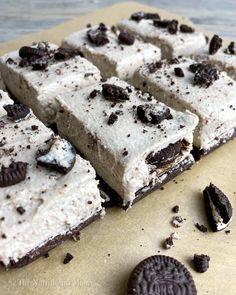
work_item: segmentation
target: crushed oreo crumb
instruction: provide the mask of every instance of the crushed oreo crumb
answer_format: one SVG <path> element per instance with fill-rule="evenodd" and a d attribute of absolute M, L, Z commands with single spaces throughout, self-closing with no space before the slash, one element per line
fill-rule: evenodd
<path fill-rule="evenodd" d="M 168 119 L 166 120 L 172 119 L 172 116 L 169 108 L 162 108 L 162 109 L 156 104 L 145 104 L 137 106 L 137 115 L 140 121 L 144 123 L 159 124 L 164 120 Z"/>
<path fill-rule="evenodd" d="M 18 161 L 20 162 L 13 162 L 7 167 L 2 166 L 0 173 L 0 187 L 7 187 L 22 182 L 26 177 L 28 163 L 22 162 Z"/>
<path fill-rule="evenodd" d="M 214 54 L 222 47 L 222 41 L 223 43 L 222 37 L 221 39 L 218 35 L 214 35 L 211 40 L 209 44 L 209 54 L 213 55 Z"/>
<path fill-rule="evenodd" d="M 169 33 L 172 34 L 176 34 L 178 30 L 178 22 L 177 20 L 174 20 L 170 21 L 170 22 L 167 27 Z"/>
<path fill-rule="evenodd" d="M 180 216 L 174 216 L 172 219 L 172 224 L 173 226 L 178 228 L 181 227 L 182 227 L 184 221 L 182 217 Z"/>
<path fill-rule="evenodd" d="M 227 48 L 227 52 L 228 52 L 233 55 L 234 54 L 236 54 L 236 46 L 235 42 L 231 42 Z"/>
<path fill-rule="evenodd" d="M 132 18 L 130 19 L 138 22 L 142 20 L 143 19 L 149 19 L 151 20 L 156 19 L 160 19 L 160 17 L 158 13 L 149 13 L 141 12 L 142 11 L 134 13 L 133 13 L 130 18 Z"/>
<path fill-rule="evenodd" d="M 21 206 L 20 206 L 16 208 L 17 212 L 22 215 L 24 214 L 26 210 Z"/>
<path fill-rule="evenodd" d="M 155 73 L 157 70 L 161 68 L 163 63 L 160 61 L 156 62 L 154 62 L 150 64 L 148 64 L 148 69 L 150 73 Z"/>
<path fill-rule="evenodd" d="M 204 233 L 208 231 L 207 227 L 203 225 L 201 225 L 198 223 L 196 223 L 195 226 L 198 230 Z"/>
<path fill-rule="evenodd" d="M 193 80 L 193 84 L 201 87 L 205 87 L 207 88 L 212 85 L 215 81 L 219 79 L 218 70 L 212 66 L 208 64 L 198 64 L 198 66 L 197 66 Z"/>
<path fill-rule="evenodd" d="M 183 24 L 181 25 L 180 26 L 180 32 L 185 33 L 194 33 L 195 30 L 191 27 L 187 25 Z"/>
<path fill-rule="evenodd" d="M 106 33 L 107 29 L 107 27 L 102 23 L 101 22 L 97 29 L 89 29 L 87 32 L 87 36 L 90 42 L 96 46 L 99 47 L 106 45 L 108 42 L 109 44 L 109 40 Z"/>
<path fill-rule="evenodd" d="M 125 31 L 121 31 L 118 37 L 118 39 L 121 44 L 128 45 L 130 46 L 134 44 L 135 40 L 135 37 L 129 33 Z"/>
<path fill-rule="evenodd" d="M 107 121 L 108 125 L 113 125 L 118 119 L 118 118 L 117 114 L 116 114 L 112 112 L 108 119 L 108 123 Z"/>
<path fill-rule="evenodd" d="M 119 86 L 118 86 L 111 84 L 103 84 L 102 87 L 102 93 L 105 99 L 106 98 L 107 100 L 120 101 L 124 101 L 129 100 L 129 98 L 128 94 L 125 89 Z"/>
<path fill-rule="evenodd" d="M 208 270 L 209 266 L 210 257 L 208 255 L 200 254 L 202 255 L 194 254 L 193 260 L 194 268 L 197 272 L 202 273 L 206 272 Z"/>
<path fill-rule="evenodd" d="M 94 98 L 101 93 L 100 90 L 95 89 L 89 94 L 88 99 L 93 99 Z"/>
<path fill-rule="evenodd" d="M 173 213 L 178 213 L 179 211 L 179 206 L 177 205 L 172 208 Z"/>
<path fill-rule="evenodd" d="M 184 73 L 182 69 L 179 67 L 175 67 L 177 68 L 174 68 L 175 75 L 178 77 L 184 77 Z"/>
<path fill-rule="evenodd" d="M 68 253 L 67 253 L 63 261 L 63 264 L 67 264 L 74 258 L 72 254 Z"/>
<path fill-rule="evenodd" d="M 60 60 L 65 60 L 75 57 L 76 55 L 83 56 L 83 55 L 79 50 L 75 50 L 70 48 L 67 48 L 59 47 L 56 51 L 54 55 L 55 60 L 62 61 Z"/>

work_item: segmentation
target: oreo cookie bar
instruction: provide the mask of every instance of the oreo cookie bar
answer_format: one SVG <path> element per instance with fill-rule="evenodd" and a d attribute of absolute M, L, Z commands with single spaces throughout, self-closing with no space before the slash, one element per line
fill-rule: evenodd
<path fill-rule="evenodd" d="M 152 13 L 138 12 L 131 15 L 129 19 L 125 19 L 120 21 L 117 25 L 119 29 L 124 30 L 130 33 L 140 37 L 144 40 L 143 41 L 151 43 L 161 48 L 162 58 L 170 58 L 177 57 L 181 55 L 188 56 L 191 54 L 196 53 L 202 50 L 206 45 L 206 39 L 203 33 L 196 32 L 193 28 L 185 24 L 179 24 L 177 20 L 173 20 L 161 19 L 158 13 Z"/>
<path fill-rule="evenodd" d="M 7 115 L 0 117 L 0 138 L 2 139 L 0 147 L 0 156 L 1 160 L 0 171 L 0 260 L 7 269 L 26 265 L 58 245 L 63 241 L 77 235 L 82 228 L 103 214 L 102 201 L 95 178 L 95 171 L 89 163 L 77 155 L 72 145 L 64 139 L 57 136 L 34 116 L 29 108 L 22 104 L 4 105 Z"/>
<path fill-rule="evenodd" d="M 0 117 L 6 114 L 6 112 L 4 108 L 2 107 L 5 105 L 9 104 L 13 104 L 13 102 L 9 97 L 7 93 L 1 90 L 0 91 Z"/>
<path fill-rule="evenodd" d="M 225 72 L 220 72 L 209 64 L 197 63 L 191 59 L 185 58 L 179 58 L 145 65 L 136 72 L 133 79 L 133 84 L 141 87 L 144 91 L 148 91 L 155 96 L 159 100 L 171 107 L 177 110 L 182 111 L 188 110 L 195 114 L 199 117 L 199 123 L 194 134 L 194 151 L 197 158 L 208 153 L 232 138 L 236 135 L 236 82 L 229 77 Z"/>
<path fill-rule="evenodd" d="M 93 65 L 85 59 L 80 56 L 80 52 L 74 50 L 58 48 L 58 46 L 47 42 L 41 42 L 29 47 L 25 46 L 16 51 L 8 53 L 0 58 L 0 71 L 5 84 L 10 93 L 21 102 L 31 107 L 38 118 L 47 124 L 53 123 L 57 107 L 55 100 L 55 96 L 66 91 L 73 90 L 87 86 L 101 79 L 99 70 Z"/>
<path fill-rule="evenodd" d="M 201 62 L 206 61 L 219 69 L 219 70 L 224 71 L 232 78 L 236 81 L 236 46 L 235 42 L 230 42 L 227 47 L 223 47 L 223 40 L 218 35 L 214 35 L 210 41 L 208 46 L 206 46 L 202 53 L 199 55 L 194 55 L 193 58 L 199 62 Z"/>
<path fill-rule="evenodd" d="M 60 105 L 56 123 L 60 134 L 68 138 L 91 163 L 100 177 L 110 189 L 111 195 L 116 197 L 117 203 L 127 209 L 133 203 L 192 165 L 194 160 L 190 152 L 192 148 L 193 131 L 198 122 L 197 117 L 188 112 L 177 112 L 158 102 L 147 93 L 143 93 L 116 77 L 111 77 L 106 83 L 101 82 L 95 85 L 57 97 Z"/>
<path fill-rule="evenodd" d="M 133 35 L 125 31 L 119 31 L 113 26 L 112 28 L 108 27 L 102 23 L 97 26 L 90 27 L 81 31 L 73 33 L 64 39 L 62 46 L 64 46 L 80 50 L 84 56 L 100 69 L 103 78 L 108 78 L 114 76 L 118 76 L 120 79 L 127 80 L 132 77 L 135 70 L 144 63 L 153 61 L 161 58 L 160 49 L 151 44 L 145 43 Z"/>

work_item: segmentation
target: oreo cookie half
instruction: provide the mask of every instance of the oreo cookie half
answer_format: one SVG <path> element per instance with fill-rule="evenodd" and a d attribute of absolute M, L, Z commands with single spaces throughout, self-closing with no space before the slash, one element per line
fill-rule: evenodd
<path fill-rule="evenodd" d="M 73 168 L 76 158 L 76 152 L 74 148 L 67 140 L 60 138 L 56 138 L 53 142 L 49 150 L 43 152 L 39 152 L 39 154 L 36 158 L 38 164 L 44 166 L 52 168 L 60 172 L 61 173 L 66 174 Z"/>
<path fill-rule="evenodd" d="M 175 259 L 167 256 L 159 255 L 155 255 L 147 258 L 138 264 L 133 271 L 130 277 L 128 284 L 128 290 L 127 295 L 183 295 L 196 295 L 197 293 L 196 287 L 192 277 L 190 273 L 185 266 Z"/>

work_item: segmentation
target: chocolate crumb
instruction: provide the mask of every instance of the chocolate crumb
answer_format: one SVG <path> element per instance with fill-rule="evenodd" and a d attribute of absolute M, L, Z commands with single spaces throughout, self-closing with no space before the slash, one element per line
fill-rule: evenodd
<path fill-rule="evenodd" d="M 176 216 L 172 218 L 172 224 L 173 226 L 179 228 L 177 227 L 182 227 L 184 221 L 182 217 L 180 216 Z"/>
<path fill-rule="evenodd" d="M 194 254 L 193 260 L 194 268 L 197 272 L 202 273 L 206 272 L 209 267 L 209 265 L 210 257 L 208 255 L 200 254 L 202 255 Z"/>
<path fill-rule="evenodd" d="M 209 44 L 209 54 L 212 55 L 216 53 L 222 46 L 222 44 L 223 40 L 217 35 L 214 35 L 211 40 Z"/>
<path fill-rule="evenodd" d="M 177 205 L 173 207 L 172 210 L 174 213 L 178 213 L 179 211 L 179 206 Z"/>
<path fill-rule="evenodd" d="M 123 156 L 127 156 L 128 155 L 128 151 L 126 149 L 123 153 Z"/>
<path fill-rule="evenodd" d="M 95 89 L 89 94 L 88 99 L 93 99 L 94 98 L 101 93 L 100 90 Z"/>
<path fill-rule="evenodd" d="M 231 231 L 230 230 L 226 230 L 225 232 L 226 234 L 230 234 Z"/>
<path fill-rule="evenodd" d="M 67 253 L 63 261 L 63 264 L 67 264 L 74 258 L 72 254 L 68 253 Z"/>
<path fill-rule="evenodd" d="M 187 25 L 183 24 L 181 25 L 180 26 L 180 32 L 185 33 L 194 33 L 195 30 L 191 27 Z"/>
<path fill-rule="evenodd" d="M 178 77 L 184 77 L 184 73 L 182 69 L 178 67 L 174 68 L 175 75 Z"/>
<path fill-rule="evenodd" d="M 107 121 L 108 125 L 113 125 L 118 119 L 118 118 L 117 114 L 116 114 L 112 112 L 108 119 L 108 123 Z"/>
<path fill-rule="evenodd" d="M 24 214 L 26 210 L 21 206 L 20 206 L 16 208 L 17 212 L 22 215 Z"/>
<path fill-rule="evenodd" d="M 45 258 L 48 258 L 49 256 L 48 252 L 47 254 L 46 252 L 44 255 Z"/>
<path fill-rule="evenodd" d="M 204 233 L 208 231 L 207 227 L 203 225 L 201 225 L 198 223 L 196 223 L 195 226 L 199 231 L 204 232 Z"/>

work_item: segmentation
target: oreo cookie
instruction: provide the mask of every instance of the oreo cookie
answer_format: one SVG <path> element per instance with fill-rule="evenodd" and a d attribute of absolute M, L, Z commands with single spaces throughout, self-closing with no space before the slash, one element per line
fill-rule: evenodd
<path fill-rule="evenodd" d="M 173 294 L 184 295 L 196 295 L 197 293 L 196 287 L 192 277 L 190 273 L 185 266 L 175 259 L 171 257 L 167 256 L 159 255 L 155 255 L 147 258 L 138 264 L 133 271 L 129 279 L 128 286 L 128 295 L 144 295 L 148 294 L 163 295 Z"/>
<path fill-rule="evenodd" d="M 154 26 L 160 28 L 167 28 L 171 21 L 169 20 L 154 20 L 153 23 Z"/>
<path fill-rule="evenodd" d="M 13 162 L 7 167 L 2 166 L 0 173 L 0 187 L 6 187 L 17 184 L 25 180 L 27 172 L 27 168 L 28 164 L 24 162 L 19 161 L 17 162 Z"/>
<path fill-rule="evenodd" d="M 129 98 L 128 94 L 125 89 L 119 86 L 118 86 L 111 84 L 103 84 L 102 87 L 102 93 L 105 99 L 115 101 L 124 101 L 129 100 Z"/>
<path fill-rule="evenodd" d="M 99 47 L 103 46 L 108 43 L 109 43 L 109 40 L 106 33 L 107 29 L 105 25 L 101 23 L 97 29 L 89 29 L 87 32 L 87 36 L 90 42 L 96 46 Z"/>
<path fill-rule="evenodd" d="M 222 41 L 223 43 L 222 37 L 221 39 L 218 35 L 214 35 L 211 40 L 209 44 L 209 54 L 213 55 L 214 54 L 222 47 Z"/>
<path fill-rule="evenodd" d="M 179 141 L 173 144 L 170 144 L 165 148 L 158 152 L 150 152 L 146 158 L 146 163 L 150 165 L 157 166 L 155 167 L 160 168 L 167 164 L 168 164 L 174 161 L 180 153 L 181 151 L 181 145 L 182 147 L 181 141 Z"/>
<path fill-rule="evenodd" d="M 170 22 L 167 27 L 169 33 L 172 34 L 176 34 L 178 30 L 178 22 L 177 20 L 174 20 L 170 21 Z"/>
<path fill-rule="evenodd" d="M 223 192 L 213 184 L 211 183 L 209 186 L 204 189 L 203 193 L 206 211 L 209 222 L 211 228 L 214 232 L 219 231 L 224 229 L 228 226 L 232 219 L 233 211 L 231 204 L 229 200 Z"/>
<path fill-rule="evenodd" d="M 54 55 L 54 59 L 58 61 L 66 60 L 74 57 L 77 55 L 81 56 L 82 58 L 83 56 L 83 55 L 80 51 L 69 48 L 67 48 L 59 47 L 56 51 Z"/>
<path fill-rule="evenodd" d="M 17 122 L 21 120 L 25 119 L 29 116 L 30 112 L 30 110 L 26 105 L 22 104 L 7 104 L 9 105 L 5 105 L 4 108 L 6 110 L 7 114 L 8 117 L 12 120 Z"/>
<path fill-rule="evenodd" d="M 180 26 L 180 32 L 185 33 L 194 33 L 195 30 L 191 27 L 187 25 L 183 24 L 181 25 Z"/>
<path fill-rule="evenodd" d="M 120 32 L 120 33 L 118 37 L 118 39 L 121 44 L 128 45 L 130 46 L 134 44 L 135 40 L 134 36 L 129 33 L 125 31 L 124 31 Z"/>
<path fill-rule="evenodd" d="M 160 106 L 159 106 L 155 104 L 145 104 L 137 106 L 137 115 L 138 119 L 144 123 L 156 124 L 160 124 L 163 120 L 168 119 L 172 119 L 172 116 L 169 108 L 164 108 L 160 109 Z"/>
<path fill-rule="evenodd" d="M 231 42 L 227 48 L 227 51 L 228 53 L 233 55 L 236 54 L 236 46 L 235 42 Z"/>
<path fill-rule="evenodd" d="M 202 273 L 206 272 L 208 270 L 209 266 L 210 257 L 208 255 L 200 254 L 202 255 L 194 254 L 193 261 L 194 268 L 197 272 Z"/>
<path fill-rule="evenodd" d="M 67 140 L 60 138 L 54 138 L 48 151 L 39 151 L 37 156 L 36 159 L 38 164 L 42 166 L 48 167 L 56 170 L 61 173 L 66 174 L 72 169 L 75 163 L 76 159 L 76 152 L 74 148 Z"/>
<path fill-rule="evenodd" d="M 139 12 L 133 13 L 130 18 L 132 18 L 130 19 L 138 22 L 142 20 L 143 19 L 150 19 L 148 20 L 160 19 L 160 17 L 158 13 L 146 13 L 141 11 Z"/>
<path fill-rule="evenodd" d="M 36 48 L 34 47 L 24 46 L 19 49 L 19 56 L 22 58 L 31 59 L 33 57 L 40 58 L 46 55 L 46 51 L 42 49 Z"/>

